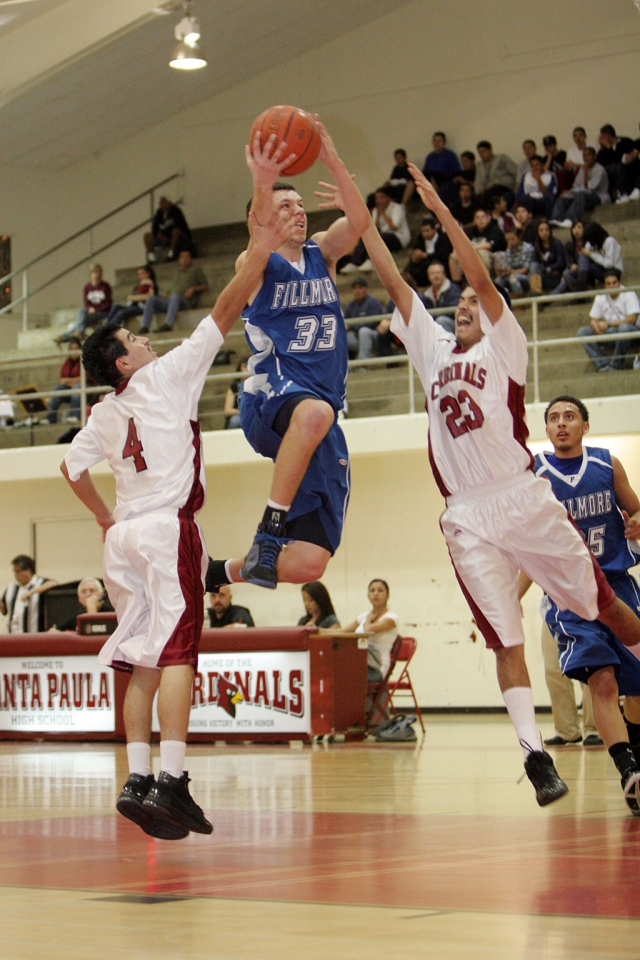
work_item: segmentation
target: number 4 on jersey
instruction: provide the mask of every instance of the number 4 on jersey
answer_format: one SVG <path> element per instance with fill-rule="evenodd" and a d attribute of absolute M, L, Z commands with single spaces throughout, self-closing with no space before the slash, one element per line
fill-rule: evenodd
<path fill-rule="evenodd" d="M 129 418 L 127 436 L 122 453 L 123 460 L 129 457 L 133 457 L 135 468 L 138 473 L 148 469 L 146 462 L 143 455 L 143 449 L 142 444 L 138 437 L 134 418 Z"/>

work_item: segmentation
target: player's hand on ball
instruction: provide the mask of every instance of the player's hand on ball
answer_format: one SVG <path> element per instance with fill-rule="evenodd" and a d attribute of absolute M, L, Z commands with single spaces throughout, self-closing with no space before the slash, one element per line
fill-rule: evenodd
<path fill-rule="evenodd" d="M 344 210 L 344 202 L 339 189 L 336 185 L 319 180 L 319 186 L 324 190 L 316 190 L 315 195 L 322 201 L 319 205 L 320 209 L 334 209 Z M 351 175 L 352 180 L 355 180 L 355 174 Z"/>
<path fill-rule="evenodd" d="M 263 186 L 271 187 L 277 180 L 284 169 L 296 159 L 295 154 L 291 153 L 283 157 L 284 142 L 277 144 L 275 134 L 270 135 L 262 147 L 260 131 L 256 131 L 251 144 L 245 146 L 245 155 L 246 161 L 255 182 Z"/>
<path fill-rule="evenodd" d="M 318 114 L 314 114 L 313 118 L 321 138 L 321 144 L 320 151 L 318 155 L 319 160 L 329 166 L 334 161 L 339 159 L 338 154 L 332 139 L 323 124 Z"/>

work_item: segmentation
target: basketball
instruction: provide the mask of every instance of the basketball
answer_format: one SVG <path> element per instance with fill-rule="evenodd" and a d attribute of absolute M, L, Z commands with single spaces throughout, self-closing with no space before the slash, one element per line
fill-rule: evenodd
<path fill-rule="evenodd" d="M 297 158 L 281 172 L 286 175 L 293 175 L 301 173 L 311 167 L 318 157 L 321 145 L 320 135 L 312 116 L 304 110 L 286 105 L 271 107 L 257 117 L 252 126 L 249 143 L 253 144 L 255 133 L 260 130 L 261 143 L 263 147 L 270 136 L 275 133 L 277 145 L 284 141 L 286 145 L 282 153 L 283 159 L 293 153 Z"/>

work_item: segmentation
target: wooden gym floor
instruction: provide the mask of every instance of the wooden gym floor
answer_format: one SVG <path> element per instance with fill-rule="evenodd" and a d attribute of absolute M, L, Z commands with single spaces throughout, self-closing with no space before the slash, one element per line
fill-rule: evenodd
<path fill-rule="evenodd" d="M 430 960 L 592 960 L 640 960 L 640 823 L 626 808 L 615 771 L 606 751 L 571 747 L 555 751 L 559 770 L 570 786 L 570 795 L 547 809 L 539 809 L 528 781 L 517 783 L 522 771 L 520 752 L 506 718 L 427 718 L 427 739 L 418 745 L 220 746 L 190 748 L 188 758 L 192 792 L 214 821 L 215 835 L 174 842 L 153 841 L 114 811 L 114 803 L 127 771 L 124 746 L 3 743 L 0 747 L 0 959 L 5 960 L 205 960 L 352 960 L 423 958 Z M 548 720 L 540 725 L 544 736 L 552 733 Z"/>

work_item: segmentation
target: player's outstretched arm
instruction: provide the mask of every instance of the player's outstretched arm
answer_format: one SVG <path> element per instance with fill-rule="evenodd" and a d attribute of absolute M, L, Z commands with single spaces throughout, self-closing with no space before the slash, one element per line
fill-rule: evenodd
<path fill-rule="evenodd" d="M 95 487 L 88 471 L 84 471 L 76 481 L 71 480 L 64 460 L 61 465 L 61 471 L 74 493 L 81 501 L 94 515 L 103 532 L 103 540 L 106 532 L 115 522 L 110 510 L 102 499 Z"/>
<path fill-rule="evenodd" d="M 326 263 L 334 263 L 351 250 L 358 239 L 371 224 L 371 217 L 353 177 L 340 157 L 332 140 L 317 113 L 314 119 L 320 134 L 322 143 L 319 158 L 328 168 L 335 180 L 336 187 L 321 182 L 321 186 L 330 191 L 329 195 L 316 192 L 317 196 L 325 198 L 325 202 L 319 206 L 324 209 L 336 208 L 344 211 L 345 217 L 338 219 L 326 231 L 317 234 L 312 238 L 318 243 Z"/>
<path fill-rule="evenodd" d="M 630 485 L 625 469 L 619 460 L 612 456 L 612 462 L 614 474 L 614 490 L 616 501 L 622 512 L 625 526 L 625 538 L 629 540 L 640 540 L 640 499 Z"/>
<path fill-rule="evenodd" d="M 467 281 L 474 289 L 482 306 L 490 321 L 495 324 L 499 320 L 504 308 L 504 301 L 494 285 L 484 264 L 475 250 L 469 239 L 423 173 L 412 163 L 407 163 L 424 204 L 435 214 L 445 230 L 454 248 Z"/>
<path fill-rule="evenodd" d="M 285 142 L 278 144 L 274 133 L 269 137 L 263 147 L 260 132 L 256 131 L 252 143 L 245 146 L 245 158 L 253 180 L 253 196 L 251 204 L 251 210 L 255 215 L 258 223 L 265 225 L 269 223 L 271 217 L 273 204 L 273 186 L 282 174 L 283 169 L 295 159 L 295 154 L 289 154 L 283 157 Z M 249 230 L 252 237 L 252 226 L 250 222 Z"/>
<path fill-rule="evenodd" d="M 238 259 L 237 272 L 218 297 L 212 311 L 213 318 L 224 337 L 240 315 L 252 293 L 262 280 L 264 272 L 271 253 L 287 241 L 296 229 L 294 213 L 290 210 L 283 210 L 277 215 L 270 209 L 270 218 L 264 226 L 260 225 L 255 214 L 251 210 L 249 218 L 252 234 L 252 243 L 246 252 Z"/>
<path fill-rule="evenodd" d="M 391 299 L 399 311 L 408 326 L 413 306 L 413 290 L 402 277 L 390 252 L 383 240 L 379 231 L 372 222 L 362 236 L 369 256 L 383 285 L 386 289 Z"/>

